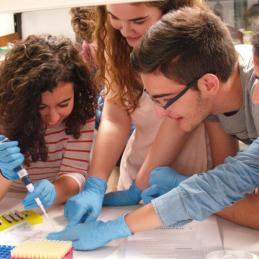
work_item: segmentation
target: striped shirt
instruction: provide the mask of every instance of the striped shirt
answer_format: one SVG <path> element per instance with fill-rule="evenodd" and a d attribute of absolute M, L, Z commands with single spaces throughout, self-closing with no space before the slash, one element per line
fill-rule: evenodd
<path fill-rule="evenodd" d="M 41 161 L 33 162 L 27 168 L 30 178 L 33 182 L 44 179 L 46 179 L 53 182 L 59 178 L 64 176 L 73 178 L 78 184 L 80 191 L 84 185 L 89 163 L 91 148 L 93 141 L 95 119 L 89 119 L 80 131 L 80 138 L 76 139 L 71 135 L 67 135 L 65 132 L 65 126 L 62 124 L 55 128 L 46 129 L 45 139 L 48 150 L 48 157 L 47 161 Z M 16 181 L 11 185 L 10 190 L 17 191 L 27 191 L 21 181 Z"/>

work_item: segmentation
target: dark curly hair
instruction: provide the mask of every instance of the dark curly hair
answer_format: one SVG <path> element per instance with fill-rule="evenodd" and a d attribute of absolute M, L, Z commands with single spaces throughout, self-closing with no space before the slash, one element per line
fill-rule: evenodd
<path fill-rule="evenodd" d="M 92 81 L 86 66 L 82 60 L 79 53 L 70 40 L 62 37 L 56 37 L 49 35 L 31 35 L 24 40 L 16 43 L 14 47 L 9 51 L 0 67 L 0 121 L 3 132 L 9 138 L 18 141 L 22 152 L 26 158 L 26 162 L 42 160 L 46 161 L 48 156 L 48 152 L 44 138 L 46 127 L 43 122 L 40 115 L 39 108 L 41 101 L 41 94 L 46 91 L 53 91 L 57 86 L 59 82 L 72 82 L 74 85 L 74 106 L 72 112 L 64 121 L 66 134 L 71 135 L 75 138 L 80 138 L 80 127 L 85 124 L 88 119 L 94 117 L 96 106 L 96 95 L 95 86 Z"/>

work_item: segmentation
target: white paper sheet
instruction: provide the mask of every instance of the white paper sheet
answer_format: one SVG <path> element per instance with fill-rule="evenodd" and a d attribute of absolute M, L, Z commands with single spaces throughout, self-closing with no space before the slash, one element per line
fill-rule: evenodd
<path fill-rule="evenodd" d="M 125 259 L 140 258 L 153 258 L 160 259 L 158 258 L 189 259 L 204 259 L 208 252 L 223 248 L 216 217 L 212 216 L 208 220 L 201 222 L 193 222 L 180 228 L 174 229 L 161 229 L 139 233 L 129 238 L 125 248 Z"/>

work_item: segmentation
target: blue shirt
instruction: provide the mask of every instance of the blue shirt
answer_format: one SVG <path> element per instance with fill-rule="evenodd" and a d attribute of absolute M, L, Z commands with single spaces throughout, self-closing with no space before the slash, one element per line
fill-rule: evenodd
<path fill-rule="evenodd" d="M 224 163 L 205 173 L 197 174 L 182 182 L 178 187 L 163 195 L 153 200 L 152 203 L 162 223 L 167 226 L 176 225 L 182 225 L 191 221 L 192 220 L 201 220 L 205 219 L 210 215 L 217 212 L 243 198 L 246 194 L 254 191 L 259 184 L 259 137 L 244 151 L 240 152 L 234 157 L 229 157 L 225 159 Z"/>

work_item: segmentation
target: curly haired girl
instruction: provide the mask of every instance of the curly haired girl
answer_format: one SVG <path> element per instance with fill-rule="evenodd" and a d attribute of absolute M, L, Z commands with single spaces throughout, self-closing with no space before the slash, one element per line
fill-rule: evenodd
<path fill-rule="evenodd" d="M 95 88 L 87 68 L 82 60 L 78 51 L 69 39 L 49 35 L 31 36 L 17 43 L 7 54 L 0 68 L 0 121 L 2 128 L 2 132 L 10 141 L 0 143 L 0 165 L 1 171 L 0 180 L 1 184 L 0 199 L 9 189 L 22 192 L 24 188 L 19 181 L 15 168 L 24 161 L 31 179 L 36 182 L 35 191 L 27 196 L 23 202 L 26 209 L 36 207 L 34 197 L 39 196 L 45 207 L 49 207 L 54 203 L 62 203 L 81 190 L 84 183 L 89 161 L 89 156 L 93 139 L 95 108 L 96 110 L 96 97 Z"/>

